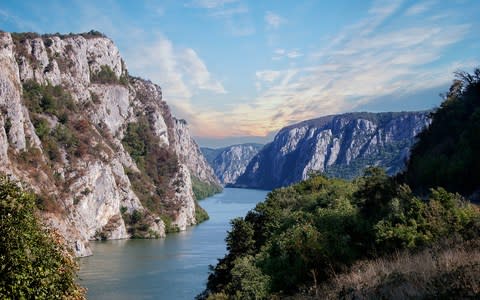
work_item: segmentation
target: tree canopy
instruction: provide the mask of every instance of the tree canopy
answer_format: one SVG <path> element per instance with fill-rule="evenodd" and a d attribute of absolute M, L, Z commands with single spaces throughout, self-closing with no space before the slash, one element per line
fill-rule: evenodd
<path fill-rule="evenodd" d="M 33 194 L 24 191 L 7 177 L 1 175 L 0 183 L 0 299 L 84 299 L 84 291 L 75 283 L 77 266 L 72 254 L 66 247 L 60 235 L 54 231 L 46 228 L 41 224 L 36 215 L 35 198 Z"/>

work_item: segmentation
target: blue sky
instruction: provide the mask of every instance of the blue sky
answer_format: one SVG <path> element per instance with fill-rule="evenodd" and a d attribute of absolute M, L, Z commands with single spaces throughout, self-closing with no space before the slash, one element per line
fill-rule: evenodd
<path fill-rule="evenodd" d="M 480 64 L 480 0 L 435 0 L 413 1 L 403 0 L 375 1 L 296 1 L 264 0 L 251 1 L 233 0 L 141 1 L 98 1 L 88 0 L 66 1 L 36 1 L 24 0 L 0 2 L 0 29 L 8 31 L 34 31 L 43 33 L 62 32 L 83 32 L 95 29 L 105 33 L 115 41 L 125 59 L 131 74 L 150 79 L 162 87 L 165 100 L 170 104 L 176 116 L 187 120 L 201 144 L 213 146 L 242 141 L 266 141 L 280 128 L 294 122 L 330 114 L 353 111 L 390 111 L 431 109 L 442 101 L 438 95 L 447 89 L 453 77 L 452 72 L 459 70 L 470 71 Z"/>

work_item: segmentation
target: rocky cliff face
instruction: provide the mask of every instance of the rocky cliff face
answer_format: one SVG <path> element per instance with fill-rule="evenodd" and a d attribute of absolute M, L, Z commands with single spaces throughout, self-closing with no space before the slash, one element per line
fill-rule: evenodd
<path fill-rule="evenodd" d="M 133 237 L 162 237 L 168 229 L 182 230 L 195 223 L 195 200 L 192 191 L 191 174 L 212 185 L 219 185 L 218 181 L 190 136 L 186 125 L 173 118 L 158 86 L 148 81 L 130 76 L 116 46 L 111 40 L 95 32 L 86 34 L 62 36 L 58 35 L 40 36 L 33 34 L 11 34 L 0 31 L 0 170 L 23 182 L 38 195 L 37 203 L 46 222 L 55 227 L 63 234 L 79 256 L 91 254 L 88 241 L 95 238 L 118 239 Z"/>
<path fill-rule="evenodd" d="M 394 174 L 402 169 L 416 135 L 428 125 L 430 121 L 426 112 L 402 112 L 398 113 L 354 113 L 324 117 L 299 123 L 282 129 L 275 137 L 273 142 L 265 146 L 250 162 L 245 171 L 236 181 L 235 186 L 269 189 L 287 185 L 307 178 L 310 172 L 322 172 L 328 175 L 346 178 L 352 178 L 361 174 L 364 168 L 368 166 L 380 166 L 385 168 L 389 174 Z"/>
<path fill-rule="evenodd" d="M 179 156 L 180 161 L 186 165 L 191 171 L 191 175 L 202 181 L 211 185 L 219 185 L 221 184 L 218 177 L 214 175 L 214 171 L 203 155 L 199 147 L 189 133 L 187 122 L 184 120 L 174 119 L 174 127 L 175 129 L 174 134 L 176 142 L 175 144 L 175 148 Z"/>
<path fill-rule="evenodd" d="M 250 161 L 260 150 L 264 146 L 260 144 L 249 143 L 247 144 L 239 144 L 217 149 L 206 148 L 202 148 L 202 151 L 214 170 L 215 174 L 220 180 L 223 185 L 234 184 L 237 179 L 245 170 Z"/>

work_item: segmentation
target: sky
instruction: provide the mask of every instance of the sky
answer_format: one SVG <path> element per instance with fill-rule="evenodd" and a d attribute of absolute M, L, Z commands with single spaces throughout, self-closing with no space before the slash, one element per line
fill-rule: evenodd
<path fill-rule="evenodd" d="M 177 118 L 185 118 L 200 145 L 214 147 L 243 142 L 268 142 L 281 127 L 300 121 L 332 114 L 356 111 L 396 111 L 432 109 L 443 101 L 439 94 L 447 91 L 456 70 L 471 71 L 480 64 L 480 0 L 429 0 L 419 1 L 397 0 L 350 1 L 344 0 L 327 1 L 301 0 L 186 0 L 143 1 L 49 0 L 1 0 L 0 5 L 0 29 L 6 31 L 52 33 L 86 32 L 94 29 L 103 32 L 115 42 L 126 62 L 130 74 L 152 80 L 162 87 L 163 95 Z"/>

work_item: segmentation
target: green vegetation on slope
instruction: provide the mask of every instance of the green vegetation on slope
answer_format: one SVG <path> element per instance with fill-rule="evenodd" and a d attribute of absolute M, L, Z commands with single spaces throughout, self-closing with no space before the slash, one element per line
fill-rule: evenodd
<path fill-rule="evenodd" d="M 443 184 L 455 191 L 465 191 L 479 186 L 473 181 L 479 178 L 467 179 L 466 174 L 472 174 L 479 169 L 476 160 L 470 160 L 471 164 L 453 161 L 447 164 L 436 147 L 438 139 L 429 140 L 431 133 L 421 134 L 411 166 L 420 163 L 415 155 L 422 149 L 435 159 L 435 153 L 440 160 L 434 164 L 447 177 L 422 185 L 415 181 L 415 187 L 423 187 L 422 198 L 418 197 L 400 177 L 389 177 L 382 169 L 368 168 L 362 177 L 349 181 L 318 176 L 288 187 L 272 191 L 264 202 L 259 204 L 243 218 L 231 220 L 232 227 L 226 239 L 228 253 L 211 270 L 206 289 L 198 299 L 264 299 L 277 295 L 281 296 L 301 292 L 318 296 L 319 287 L 334 283 L 343 274 L 347 279 L 361 260 L 374 269 L 375 262 L 389 257 L 401 250 L 411 263 L 422 256 L 415 256 L 417 251 L 429 251 L 436 255 L 434 259 L 441 258 L 449 247 L 440 247 L 442 243 L 455 241 L 458 245 L 475 245 L 480 239 L 480 210 L 458 194 L 448 192 L 440 185 L 453 179 L 445 174 L 465 174 L 452 184 Z M 334 298 L 364 295 L 375 297 L 390 297 L 369 288 L 390 289 L 390 296 L 403 295 L 407 286 L 423 297 L 450 297 L 454 295 L 480 296 L 478 276 L 472 276 L 476 272 L 464 273 L 468 270 L 478 270 L 478 263 L 469 264 L 464 260 L 459 262 L 450 269 L 440 265 L 431 268 L 431 277 L 416 278 L 422 268 L 427 269 L 428 259 L 423 259 L 414 271 L 404 272 L 394 266 L 387 272 L 376 272 L 375 280 L 369 282 L 362 273 L 358 282 L 366 284 L 352 294 L 346 279 L 323 296 Z M 464 146 L 475 150 L 480 144 L 469 130 L 479 132 L 476 117 L 467 118 L 468 122 L 464 122 L 465 114 L 458 113 L 448 114 L 450 118 L 434 118 L 434 128 L 440 127 L 446 130 L 451 127 L 468 129 L 454 132 L 463 132 Z M 463 107 L 474 100 L 467 97 L 472 89 L 478 90 L 478 71 L 475 76 L 469 77 L 470 83 L 461 87 L 461 97 L 456 97 L 454 102 L 467 102 L 453 107 Z M 469 159 L 468 152 L 448 144 L 440 150 L 450 149 L 450 153 L 460 152 Z M 437 114 L 443 115 L 442 109 L 453 104 L 450 96 Z M 458 248 L 455 255 L 467 250 Z M 473 247 L 473 255 L 480 255 Z M 456 82 L 450 91 L 455 91 Z"/>
<path fill-rule="evenodd" d="M 0 177 L 0 298 L 8 299 L 84 299 L 84 291 L 75 282 L 77 265 L 72 255 L 66 248 L 60 235 L 43 227 L 37 218 L 35 212 L 35 196 L 23 191 L 14 183 L 6 177 Z"/>
<path fill-rule="evenodd" d="M 194 176 L 191 176 L 192 185 L 192 189 L 197 200 L 201 200 L 214 195 L 222 191 L 222 190 L 221 186 L 202 181 L 198 178 Z"/>
<path fill-rule="evenodd" d="M 12 152 L 10 157 L 18 162 L 24 171 L 33 174 L 32 179 L 36 181 L 35 185 L 41 188 L 55 184 L 59 191 L 68 193 L 68 184 L 57 172 L 57 166 L 64 164 L 66 159 L 70 163 L 74 163 L 89 156 L 95 156 L 101 151 L 110 155 L 111 151 L 104 142 L 99 133 L 82 112 L 86 105 L 93 105 L 89 103 L 81 104 L 76 103 L 69 92 L 59 85 L 55 86 L 49 84 L 41 85 L 33 81 L 26 81 L 23 85 L 23 101 L 29 112 L 35 131 L 41 142 L 43 153 L 34 145 L 27 143 L 27 149 L 18 155 Z M 38 207 L 43 210 L 50 211 L 59 211 L 62 206 L 58 206 L 54 198 L 63 198 L 62 194 L 55 196 L 45 190 L 38 191 L 39 197 Z M 7 119 L 7 125 L 12 122 Z M 47 185 L 44 181 L 49 181 Z M 47 176 L 46 180 L 43 174 Z"/>
<path fill-rule="evenodd" d="M 397 183 L 380 169 L 370 168 L 364 175 L 353 182 L 317 176 L 295 185 L 270 192 L 265 202 L 259 204 L 243 218 L 233 220 L 231 229 L 226 240 L 228 253 L 211 272 L 204 297 L 211 293 L 222 293 L 242 299 L 253 299 L 249 293 L 257 295 L 292 293 L 330 279 L 335 273 L 343 271 L 356 261 L 386 255 L 402 249 L 416 249 L 429 246 L 443 239 L 456 237 L 467 239 L 478 236 L 480 229 L 480 213 L 478 209 L 464 201 L 459 195 L 448 193 L 443 188 L 432 189 L 428 199 L 423 201 L 415 196 L 407 185 Z M 238 272 L 239 267 L 246 272 Z"/>
<path fill-rule="evenodd" d="M 91 72 L 91 82 L 93 83 L 106 84 L 119 84 L 127 86 L 128 84 L 128 74 L 121 75 L 119 79 L 113 70 L 107 65 L 101 65 L 99 71 L 95 72 Z"/>
<path fill-rule="evenodd" d="M 166 202 L 162 200 L 166 198 L 172 199 L 175 192 L 170 185 L 170 182 L 177 172 L 179 167 L 176 154 L 171 150 L 159 146 L 159 139 L 154 134 L 147 120 L 144 116 L 143 118 L 139 118 L 138 122 L 128 124 L 122 143 L 133 159 L 140 171 L 140 173 L 129 170 L 126 172 L 132 184 L 132 188 L 144 206 L 153 212 L 161 216 L 166 225 L 166 231 L 175 231 L 175 228 L 170 228 L 171 221 L 180 207 L 174 201 Z"/>
<path fill-rule="evenodd" d="M 469 196 L 480 188 L 480 69 L 476 69 L 473 74 L 461 72 L 456 74 L 457 76 L 439 109 L 432 114 L 432 123 L 427 130 L 423 131 L 419 136 L 419 141 L 413 148 L 407 171 L 403 176 L 415 191 L 422 193 L 432 187 L 441 186 L 452 192 L 458 192 L 465 196 Z"/>

